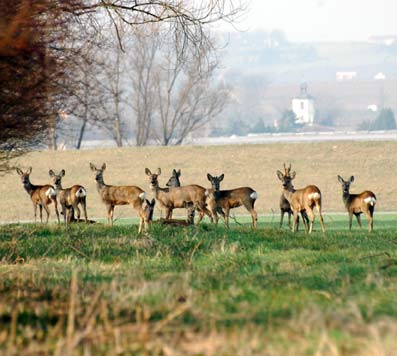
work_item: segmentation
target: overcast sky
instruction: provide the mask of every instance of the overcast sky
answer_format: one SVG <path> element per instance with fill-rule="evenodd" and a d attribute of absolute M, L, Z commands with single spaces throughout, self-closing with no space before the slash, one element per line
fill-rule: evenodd
<path fill-rule="evenodd" d="M 285 31 L 289 40 L 296 41 L 313 41 L 366 40 L 373 35 L 384 35 L 397 34 L 397 0 L 251 0 L 250 6 L 247 13 L 237 26 L 240 30 L 266 29 L 264 30 L 280 29 Z"/>

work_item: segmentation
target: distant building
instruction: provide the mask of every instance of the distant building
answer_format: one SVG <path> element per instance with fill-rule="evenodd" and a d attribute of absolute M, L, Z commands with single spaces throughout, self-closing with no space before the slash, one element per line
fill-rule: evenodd
<path fill-rule="evenodd" d="M 390 46 L 396 43 L 397 41 L 397 36 L 393 35 L 388 35 L 390 36 L 371 36 L 368 41 L 369 43 L 380 44 L 388 46 Z"/>
<path fill-rule="evenodd" d="M 314 122 L 315 111 L 314 102 L 314 98 L 308 94 L 307 89 L 307 84 L 303 83 L 300 88 L 300 95 L 292 99 L 292 110 L 295 114 L 297 118 L 296 123 L 312 126 Z"/>
<path fill-rule="evenodd" d="M 385 80 L 386 78 L 385 74 L 381 72 L 377 73 L 374 77 L 375 80 Z"/>
<path fill-rule="evenodd" d="M 357 76 L 357 72 L 351 71 L 342 71 L 340 72 L 336 72 L 336 80 L 339 81 L 348 81 L 352 80 Z"/>
<path fill-rule="evenodd" d="M 369 111 L 376 112 L 378 111 L 378 106 L 375 104 L 370 104 L 372 105 L 368 105 L 367 108 Z"/>

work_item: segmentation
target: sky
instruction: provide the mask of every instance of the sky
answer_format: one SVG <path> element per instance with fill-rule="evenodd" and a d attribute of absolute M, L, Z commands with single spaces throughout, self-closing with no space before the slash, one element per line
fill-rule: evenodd
<path fill-rule="evenodd" d="M 397 0 L 251 0 L 248 11 L 239 21 L 236 27 L 240 30 L 249 30 L 262 29 L 266 30 L 281 29 L 287 34 L 287 38 L 292 41 L 366 41 L 370 36 L 397 34 Z"/>

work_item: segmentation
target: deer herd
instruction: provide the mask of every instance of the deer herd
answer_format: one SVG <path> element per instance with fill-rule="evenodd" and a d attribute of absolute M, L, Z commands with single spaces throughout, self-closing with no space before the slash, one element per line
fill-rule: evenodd
<path fill-rule="evenodd" d="M 211 184 L 211 188 L 206 188 L 199 185 L 181 185 L 180 181 L 181 171 L 174 170 L 165 187 L 160 187 L 159 178 L 161 171 L 159 167 L 155 173 L 146 167 L 145 173 L 148 177 L 151 190 L 155 198 L 151 200 L 146 199 L 146 192 L 138 186 L 116 186 L 105 184 L 104 179 L 105 163 L 99 168 L 90 162 L 90 169 L 94 174 L 97 190 L 103 203 L 106 207 L 109 226 L 113 224 L 114 209 L 116 205 L 131 205 L 139 217 L 139 232 L 148 230 L 149 226 L 153 221 L 153 215 L 156 202 L 165 213 L 165 217 L 155 221 L 162 224 L 174 226 L 182 226 L 193 225 L 196 210 L 198 214 L 197 225 L 201 222 L 206 214 L 212 222 L 218 223 L 218 214 L 223 217 L 227 228 L 229 228 L 229 218 L 231 209 L 244 206 L 252 217 L 252 226 L 256 228 L 258 217 L 254 207 L 258 194 L 255 190 L 249 187 L 243 187 L 227 190 L 220 190 L 220 184 L 224 178 L 224 173 L 217 177 L 207 173 L 208 180 Z M 37 207 L 39 207 L 40 221 L 43 222 L 42 213 L 43 207 L 46 213 L 46 222 L 48 223 L 50 213 L 49 206 L 53 203 L 58 222 L 60 223 L 58 208 L 59 203 L 65 224 L 68 226 L 71 221 L 79 222 L 81 217 L 80 206 L 84 215 L 84 221 L 88 223 L 93 221 L 88 220 L 86 202 L 87 191 L 82 185 L 74 185 L 68 188 L 62 188 L 62 179 L 66 173 L 63 169 L 57 174 L 51 169 L 49 175 L 53 184 L 35 185 L 30 182 L 31 167 L 25 172 L 18 168 L 16 170 L 26 191 L 30 196 L 34 209 L 35 222 L 37 218 Z M 316 208 L 322 231 L 325 234 L 325 227 L 322 215 L 322 194 L 319 188 L 313 184 L 300 189 L 295 189 L 292 183 L 296 175 L 295 171 L 291 171 L 291 166 L 284 165 L 284 172 L 277 170 L 277 176 L 282 184 L 280 203 L 281 219 L 279 224 L 282 228 L 284 214 L 288 213 L 288 224 L 293 232 L 298 231 L 300 215 L 305 231 L 309 233 L 313 232 L 313 224 L 315 219 L 314 208 Z M 363 212 L 367 216 L 369 224 L 369 231 L 373 232 L 373 217 L 376 201 L 376 195 L 370 191 L 365 191 L 359 194 L 350 194 L 350 186 L 354 179 L 353 175 L 346 181 L 339 175 L 338 180 L 342 186 L 342 198 L 349 215 L 349 228 L 351 229 L 354 214 L 360 227 L 362 226 L 360 216 Z M 185 220 L 172 218 L 173 209 L 186 208 L 187 216 Z M 291 216 L 293 216 L 293 222 L 291 226 Z"/>

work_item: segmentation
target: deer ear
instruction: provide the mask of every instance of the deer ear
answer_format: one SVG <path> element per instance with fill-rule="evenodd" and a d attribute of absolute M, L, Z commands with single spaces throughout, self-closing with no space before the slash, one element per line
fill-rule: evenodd
<path fill-rule="evenodd" d="M 54 171 L 50 169 L 49 172 L 49 176 L 51 177 L 55 176 L 55 175 Z"/>
<path fill-rule="evenodd" d="M 295 178 L 296 176 L 296 171 L 293 171 L 290 176 L 290 178 L 291 180 Z"/>
<path fill-rule="evenodd" d="M 158 176 L 161 175 L 161 168 L 158 168 L 157 170 L 157 174 Z"/>
<path fill-rule="evenodd" d="M 351 184 L 354 180 L 354 176 L 351 176 L 350 179 Z"/>
<path fill-rule="evenodd" d="M 63 168 L 60 173 L 60 174 L 63 178 L 65 175 L 65 171 Z"/>
<path fill-rule="evenodd" d="M 94 164 L 90 163 L 89 162 L 90 168 L 93 172 L 94 170 L 95 172 L 96 168 Z"/>
<path fill-rule="evenodd" d="M 344 182 L 343 178 L 339 175 L 337 177 L 339 182 L 343 184 Z"/>
<path fill-rule="evenodd" d="M 26 173 L 26 174 L 30 175 L 32 171 L 32 167 L 29 167 Z"/>
<path fill-rule="evenodd" d="M 145 168 L 145 174 L 149 176 L 151 175 L 151 171 L 147 168 Z"/>
<path fill-rule="evenodd" d="M 181 170 L 179 169 L 180 170 L 176 171 L 176 174 L 179 178 L 181 175 Z"/>
<path fill-rule="evenodd" d="M 214 178 L 210 175 L 212 174 L 207 173 L 207 178 L 211 183 L 213 179 Z"/>
<path fill-rule="evenodd" d="M 103 163 L 101 169 L 103 172 L 106 168 L 106 163 Z"/>
<path fill-rule="evenodd" d="M 22 176 L 23 175 L 23 171 L 19 168 L 16 168 L 16 173 L 17 171 L 18 175 Z"/>
<path fill-rule="evenodd" d="M 151 202 L 151 206 L 154 206 L 155 204 L 155 199 L 153 198 Z"/>
<path fill-rule="evenodd" d="M 278 179 L 282 181 L 284 176 L 282 172 L 278 170 L 277 171 L 277 177 L 280 178 Z"/>
<path fill-rule="evenodd" d="M 218 178 L 219 182 L 223 181 L 224 177 L 224 174 L 221 174 Z"/>

